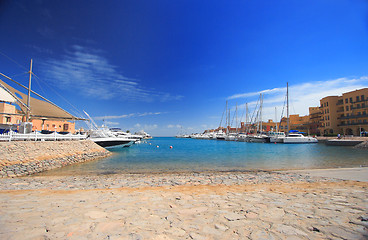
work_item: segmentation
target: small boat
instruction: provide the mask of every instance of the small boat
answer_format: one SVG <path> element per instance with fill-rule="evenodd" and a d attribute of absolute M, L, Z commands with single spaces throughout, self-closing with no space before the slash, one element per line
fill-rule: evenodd
<path fill-rule="evenodd" d="M 300 133 L 289 133 L 284 139 L 284 143 L 288 144 L 297 143 L 295 144 L 302 143 L 318 143 L 318 140 L 316 138 L 308 136 L 307 137 Z"/>
<path fill-rule="evenodd" d="M 267 140 L 268 136 L 264 134 L 255 134 L 257 135 L 253 135 L 249 136 L 249 142 L 256 143 L 265 143 Z"/>

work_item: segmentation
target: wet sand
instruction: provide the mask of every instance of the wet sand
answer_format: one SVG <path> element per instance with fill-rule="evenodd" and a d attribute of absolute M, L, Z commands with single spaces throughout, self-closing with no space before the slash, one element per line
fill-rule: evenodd
<path fill-rule="evenodd" d="M 364 239 L 368 238 L 368 183 L 315 175 L 310 174 L 321 170 L 309 170 L 309 172 L 285 171 L 281 172 L 263 171 L 144 174 L 105 175 L 95 176 L 43 176 L 0 179 L 0 239 Z M 339 171 L 333 170 L 324 171 L 341 175 L 344 168 Z"/>

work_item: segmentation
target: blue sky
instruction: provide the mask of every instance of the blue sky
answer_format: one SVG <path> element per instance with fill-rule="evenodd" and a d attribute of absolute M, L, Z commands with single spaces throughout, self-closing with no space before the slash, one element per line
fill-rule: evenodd
<path fill-rule="evenodd" d="M 33 70 L 38 78 L 34 78 L 33 89 L 75 115 L 81 116 L 84 109 L 101 125 L 103 118 L 109 126 L 135 131 L 143 129 L 155 136 L 171 136 L 181 132 L 201 132 L 206 129 L 219 127 L 226 99 L 233 111 L 238 103 L 240 116 L 247 102 L 251 112 L 260 92 L 264 92 L 264 121 L 275 116 L 275 106 L 280 116 L 284 100 L 286 83 L 290 84 L 291 114 L 308 115 L 308 106 L 319 106 L 319 99 L 328 95 L 340 95 L 344 92 L 368 86 L 368 2 L 361 0 L 345 1 L 341 0 L 327 1 L 253 1 L 249 0 L 235 1 L 131 1 L 0 1 L 0 71 L 26 85 L 30 58 L 34 61 Z"/>

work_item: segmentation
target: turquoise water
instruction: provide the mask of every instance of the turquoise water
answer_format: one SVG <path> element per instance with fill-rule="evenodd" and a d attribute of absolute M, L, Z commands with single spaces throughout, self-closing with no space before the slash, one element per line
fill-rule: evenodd
<path fill-rule="evenodd" d="M 325 146 L 324 144 L 277 144 L 234 142 L 210 140 L 188 139 L 183 139 L 167 137 L 159 137 L 147 141 L 140 144 L 136 144 L 128 148 L 119 148 L 109 149 L 114 152 L 113 156 L 105 158 L 100 160 L 73 166 L 68 166 L 61 169 L 53 170 L 43 174 L 49 175 L 92 174 L 134 173 L 151 172 L 206 171 L 214 171 L 230 170 L 228 171 L 262 169 L 266 170 L 275 169 L 292 169 L 315 168 L 348 167 L 368 166 L 367 150 L 357 149 L 350 147 Z"/>

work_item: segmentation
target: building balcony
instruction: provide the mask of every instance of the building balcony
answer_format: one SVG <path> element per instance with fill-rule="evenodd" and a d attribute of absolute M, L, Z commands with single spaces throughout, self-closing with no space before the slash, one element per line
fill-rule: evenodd
<path fill-rule="evenodd" d="M 340 117 L 336 118 L 338 119 L 349 119 L 364 118 L 368 118 L 368 115 L 367 114 L 363 115 L 365 114 L 361 115 L 353 115 Z"/>
<path fill-rule="evenodd" d="M 364 126 L 367 125 L 368 127 L 368 122 L 363 123 L 365 122 L 361 123 L 343 123 L 336 125 L 340 127 L 347 126 L 355 126 L 359 125 L 363 126 L 364 124 Z"/>

